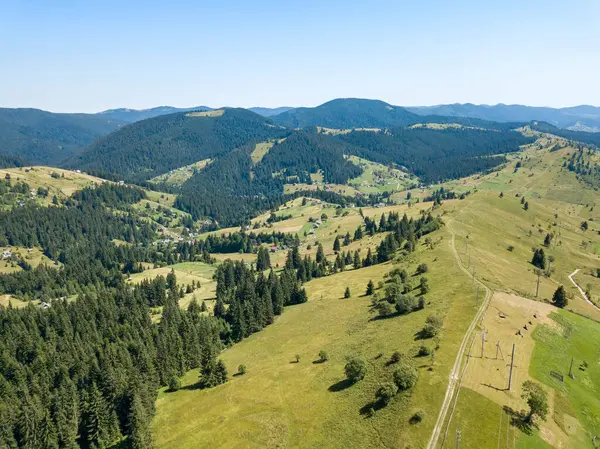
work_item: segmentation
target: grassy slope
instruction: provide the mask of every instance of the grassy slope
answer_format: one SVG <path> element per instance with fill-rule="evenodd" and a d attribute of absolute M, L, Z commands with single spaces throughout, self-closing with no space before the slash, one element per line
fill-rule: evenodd
<path fill-rule="evenodd" d="M 291 307 L 271 326 L 225 351 L 222 356 L 231 374 L 242 363 L 248 366 L 248 373 L 241 377 L 234 377 L 225 385 L 209 390 L 184 390 L 174 393 L 161 392 L 157 403 L 158 412 L 154 421 L 154 434 L 158 448 L 225 447 L 395 447 L 423 442 L 430 432 L 446 387 L 447 377 L 463 334 L 474 311 L 474 294 L 469 283 L 453 262 L 447 230 L 440 230 L 432 238 L 443 238 L 435 251 L 421 249 L 404 264 L 412 273 L 419 261 L 430 265 L 430 281 L 432 288 L 425 311 L 391 319 L 370 321 L 370 298 L 361 296 L 369 279 L 377 281 L 393 267 L 389 263 L 314 280 L 306 284 L 310 299 L 307 304 Z M 386 408 L 378 411 L 374 418 L 365 418 L 359 411 L 372 400 L 379 383 L 390 378 L 393 368 L 384 366 L 392 352 L 398 350 L 414 355 L 421 342 L 415 340 L 415 334 L 432 311 L 446 316 L 433 371 L 428 371 L 431 359 L 411 359 L 420 368 L 421 378 L 412 396 L 400 395 Z M 345 389 L 343 370 L 346 357 L 358 353 L 368 361 L 369 370 L 366 380 Z M 407 423 L 414 412 L 423 409 L 427 418 L 420 426 Z M 330 360 L 322 364 L 312 364 L 321 348 L 329 352 Z M 183 385 L 193 385 L 199 374 L 194 370 L 185 376 Z M 346 285 L 350 286 L 354 296 L 347 300 L 341 299 Z M 290 363 L 296 354 L 301 355 L 300 363 Z M 327 391 L 331 387 L 342 391 Z"/>

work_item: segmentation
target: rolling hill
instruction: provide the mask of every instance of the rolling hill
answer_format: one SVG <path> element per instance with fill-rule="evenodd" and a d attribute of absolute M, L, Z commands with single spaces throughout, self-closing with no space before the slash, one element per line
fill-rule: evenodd
<path fill-rule="evenodd" d="M 311 126 L 319 126 L 338 129 L 357 128 L 376 128 L 394 126 L 403 126 L 419 122 L 419 116 L 401 107 L 393 106 L 379 100 L 373 100 L 353 98 L 349 99 L 335 99 L 314 108 L 296 108 L 273 117 L 274 122 L 290 128 L 303 128 Z"/>
<path fill-rule="evenodd" d="M 155 117 L 131 124 L 98 140 L 80 154 L 68 161 L 67 166 L 113 174 L 132 181 L 144 181 L 173 169 L 194 163 L 204 159 L 216 157 L 246 144 L 283 136 L 287 131 L 272 124 L 268 119 L 247 110 L 234 108 L 200 112 L 183 112 Z"/>
<path fill-rule="evenodd" d="M 36 109 L 18 109 L 0 108 L 0 155 L 20 159 L 32 164 L 41 164 L 56 165 L 79 151 L 91 143 L 96 139 L 113 131 L 125 124 L 121 120 L 89 114 L 73 114 L 53 113 Z"/>
<path fill-rule="evenodd" d="M 131 123 L 154 117 L 180 112 L 199 111 L 209 111 L 213 109 L 207 106 L 199 106 L 187 108 L 178 108 L 170 106 L 159 106 L 154 108 L 144 109 L 135 109 L 123 108 L 111 109 L 100 112 L 96 115 L 107 117 L 129 123 Z"/>

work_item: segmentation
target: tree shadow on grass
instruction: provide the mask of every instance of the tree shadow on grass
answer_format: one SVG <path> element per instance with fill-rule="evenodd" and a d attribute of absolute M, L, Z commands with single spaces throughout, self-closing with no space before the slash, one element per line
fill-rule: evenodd
<path fill-rule="evenodd" d="M 533 432 L 533 429 L 537 427 L 534 422 L 527 420 L 527 414 L 523 411 L 517 411 L 508 406 L 504 406 L 503 409 L 510 418 L 511 425 L 517 428 L 522 432 L 530 436 Z"/>
<path fill-rule="evenodd" d="M 414 337 L 415 341 L 422 340 L 426 340 L 432 338 L 424 329 L 422 329 L 420 330 L 414 334 L 415 338 Z"/>
<path fill-rule="evenodd" d="M 360 415 L 364 416 L 366 418 L 370 418 L 374 416 L 375 412 L 385 407 L 387 405 L 383 402 L 381 401 L 371 401 L 362 407 L 359 411 Z"/>
<path fill-rule="evenodd" d="M 348 388 L 353 385 L 353 384 L 351 380 L 347 378 L 335 383 L 331 385 L 328 389 L 328 391 L 333 392 L 337 392 L 342 391 Z"/>

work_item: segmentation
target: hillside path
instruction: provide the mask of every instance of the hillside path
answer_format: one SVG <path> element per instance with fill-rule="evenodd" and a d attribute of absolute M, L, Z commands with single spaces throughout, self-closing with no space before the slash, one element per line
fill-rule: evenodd
<path fill-rule="evenodd" d="M 578 273 L 580 269 L 576 269 L 575 271 L 568 276 L 569 279 L 573 284 L 579 291 L 581 295 L 585 300 L 588 303 L 595 308 L 599 310 L 600 310 L 600 308 L 589 299 L 583 290 L 575 281 L 572 277 Z"/>
<path fill-rule="evenodd" d="M 458 397 L 462 376 L 466 370 L 466 366 L 461 375 L 460 370 L 465 351 L 469 345 L 469 341 L 479 321 L 482 320 L 489 304 L 493 292 L 483 283 L 475 277 L 474 281 L 478 283 L 485 290 L 485 296 L 477 312 L 465 334 L 462 341 L 449 377 L 449 381 L 445 397 L 437 420 L 432 432 L 432 434 L 426 449 L 436 449 L 449 411 L 451 417 L 454 411 Z M 455 244 L 455 238 L 456 234 L 448 222 L 447 226 L 452 235 L 451 244 L 452 253 L 458 265 L 467 276 L 472 277 L 472 273 L 464 266 L 458 254 Z"/>

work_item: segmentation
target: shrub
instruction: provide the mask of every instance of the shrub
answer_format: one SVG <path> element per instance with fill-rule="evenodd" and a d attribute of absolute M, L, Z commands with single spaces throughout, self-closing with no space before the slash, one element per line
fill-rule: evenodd
<path fill-rule="evenodd" d="M 347 377 L 352 383 L 356 383 L 364 378 L 366 374 L 366 365 L 364 360 L 355 357 L 349 360 L 345 367 L 345 373 Z"/>
<path fill-rule="evenodd" d="M 417 424 L 423 421 L 425 416 L 425 415 L 424 411 L 420 410 L 421 411 L 418 411 L 412 416 L 410 420 L 412 424 Z"/>
<path fill-rule="evenodd" d="M 244 375 L 247 371 L 246 366 L 244 364 L 240 364 L 238 367 L 238 375 Z"/>
<path fill-rule="evenodd" d="M 427 356 L 431 355 L 432 351 L 428 346 L 423 345 L 419 347 L 418 356 Z"/>
<path fill-rule="evenodd" d="M 431 338 L 437 336 L 443 324 L 442 320 L 439 316 L 431 315 L 426 319 L 426 323 L 422 331 L 423 338 Z"/>
<path fill-rule="evenodd" d="M 326 351 L 322 350 L 320 350 L 318 356 L 319 354 L 319 360 L 320 362 L 324 362 L 328 360 L 328 354 Z"/>
<path fill-rule="evenodd" d="M 400 361 L 402 357 L 402 355 L 400 352 L 396 351 L 391 355 L 390 362 L 392 364 L 396 363 Z"/>
<path fill-rule="evenodd" d="M 423 274 L 428 272 L 428 268 L 427 264 L 423 264 L 425 263 L 418 265 L 416 272 L 418 274 Z"/>
<path fill-rule="evenodd" d="M 175 375 L 173 375 L 169 378 L 168 383 L 168 390 L 172 392 L 179 390 L 181 387 L 181 380 Z"/>
<path fill-rule="evenodd" d="M 399 390 L 407 390 L 415 386 L 418 380 L 419 374 L 416 368 L 414 368 L 409 362 L 405 361 L 400 363 L 398 367 L 393 374 L 394 383 L 395 383 Z"/>
<path fill-rule="evenodd" d="M 390 382 L 385 382 L 376 392 L 376 397 L 377 401 L 378 401 L 384 405 L 387 405 L 391 401 L 398 391 L 397 387 L 394 383 Z"/>
<path fill-rule="evenodd" d="M 346 287 L 345 293 L 344 294 L 344 298 L 350 298 L 351 296 L 351 292 L 349 287 Z"/>
<path fill-rule="evenodd" d="M 399 314 L 404 314 L 412 312 L 418 308 L 418 300 L 412 296 L 406 295 L 400 295 L 396 303 L 396 309 Z"/>
<path fill-rule="evenodd" d="M 384 317 L 389 315 L 392 314 L 393 310 L 392 306 L 386 301 L 382 301 L 384 302 L 379 303 L 377 307 L 378 311 L 380 317 Z"/>

